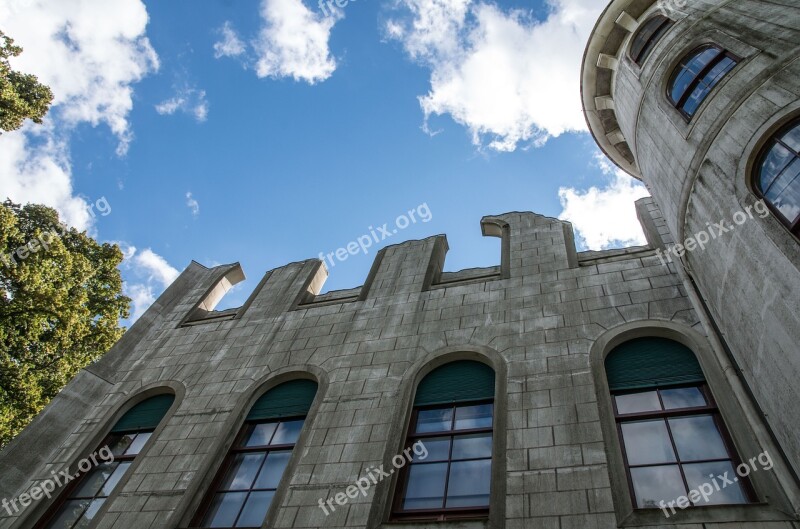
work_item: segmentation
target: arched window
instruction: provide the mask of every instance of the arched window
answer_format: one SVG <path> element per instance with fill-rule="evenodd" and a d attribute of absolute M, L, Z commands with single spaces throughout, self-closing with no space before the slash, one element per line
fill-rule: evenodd
<path fill-rule="evenodd" d="M 735 468 L 740 462 L 698 362 L 693 352 L 679 343 L 664 338 L 640 338 L 624 343 L 613 350 L 604 361 L 613 401 L 613 406 L 634 508 L 663 508 L 671 502 L 675 505 L 677 499 L 723 475 L 736 476 Z M 689 496 L 692 506 L 751 503 L 753 496 L 748 480 L 742 477 L 709 495 L 706 501 Z"/>
<path fill-rule="evenodd" d="M 673 73 L 669 83 L 668 96 L 671 102 L 687 120 L 691 119 L 705 99 L 722 78 L 736 66 L 739 59 L 732 54 L 715 45 L 704 45 L 687 55 L 681 62 Z"/>
<path fill-rule="evenodd" d="M 162 394 L 148 399 L 131 408 L 117 423 L 96 452 L 79 464 L 82 475 L 70 484 L 57 505 L 48 512 L 37 527 L 51 529 L 72 529 L 85 528 L 90 524 L 143 448 L 174 401 L 174 394 Z M 84 462 L 89 469 L 84 470 Z"/>
<path fill-rule="evenodd" d="M 673 24 L 672 20 L 662 15 L 656 15 L 644 22 L 633 37 L 630 50 L 630 57 L 639 66 L 643 65 L 650 53 L 657 43 Z"/>
<path fill-rule="evenodd" d="M 220 469 L 192 525 L 196 527 L 213 528 L 249 528 L 262 526 L 316 393 L 318 384 L 310 380 L 300 379 L 283 383 L 270 390 L 257 400 L 251 409 L 224 463 Z"/>
<path fill-rule="evenodd" d="M 457 361 L 439 367 L 426 376 L 418 386 L 406 446 L 411 446 L 420 440 L 429 453 L 424 460 L 415 459 L 400 473 L 393 511 L 395 519 L 441 520 L 487 516 L 489 511 L 493 442 L 495 374 L 492 368 L 476 361 Z"/>
<path fill-rule="evenodd" d="M 757 193 L 763 198 L 783 223 L 787 225 L 794 234 L 800 237 L 800 119 L 797 119 L 779 131 L 767 145 L 759 158 L 754 181 Z"/>

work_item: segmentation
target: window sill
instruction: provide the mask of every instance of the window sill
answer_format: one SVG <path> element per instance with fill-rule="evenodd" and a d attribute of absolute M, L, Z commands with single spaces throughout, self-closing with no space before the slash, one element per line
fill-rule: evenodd
<path fill-rule="evenodd" d="M 488 520 L 458 520 L 436 521 L 421 521 L 401 520 L 399 521 L 393 521 L 385 522 L 379 529 L 472 529 L 486 529 L 488 526 Z"/>
<path fill-rule="evenodd" d="M 685 510 L 676 509 L 676 513 L 672 514 L 667 518 L 661 509 L 637 509 L 632 511 L 619 523 L 619 527 L 639 527 L 646 526 L 736 522 L 797 521 L 790 515 L 779 511 L 765 503 L 755 503 L 747 505 L 728 505 L 697 507 L 689 508 Z"/>

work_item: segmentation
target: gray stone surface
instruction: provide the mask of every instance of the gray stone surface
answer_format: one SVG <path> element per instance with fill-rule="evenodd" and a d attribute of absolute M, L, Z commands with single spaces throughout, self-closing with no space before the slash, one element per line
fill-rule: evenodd
<path fill-rule="evenodd" d="M 319 380 L 318 394 L 268 518 L 268 527 L 386 527 L 395 481 L 383 481 L 364 499 L 358 498 L 326 518 L 317 502 L 345 489 L 373 465 L 386 464 L 401 450 L 416 383 L 435 366 L 457 359 L 477 359 L 493 366 L 498 375 L 497 412 L 491 515 L 487 521 L 395 525 L 391 527 L 509 527 L 614 527 L 622 521 L 615 512 L 607 453 L 618 444 L 604 433 L 598 408 L 598 392 L 589 353 L 599 338 L 621 326 L 634 325 L 646 332 L 663 324 L 701 337 L 705 332 L 675 267 L 662 265 L 651 247 L 576 254 L 569 224 L 530 213 L 510 213 L 484 219 L 483 224 L 501 225 L 504 249 L 500 267 L 442 275 L 444 235 L 403 243 L 382 250 L 365 285 L 339 295 L 316 295 L 323 270 L 318 260 L 298 262 L 270 271 L 242 309 L 190 321 L 218 284 L 240 275 L 237 264 L 208 269 L 193 263 L 107 356 L 69 384 L 38 420 L 0 454 L 4 492 L 11 498 L 54 470 L 66 468 L 91 451 L 130 403 L 165 386 L 177 393 L 176 403 L 100 514 L 97 528 L 186 528 L 253 401 L 270 386 L 298 375 Z M 50 503 L 43 500 L 16 518 L 0 511 L 0 528 L 30 527 Z M 639 212 L 653 226 L 664 224 L 656 207 L 645 200 Z M 746 526 L 775 529 L 793 526 L 755 522 Z M 104 373 L 103 383 L 87 384 L 93 373 Z M 731 518 L 709 516 L 708 522 Z M 729 391 L 722 381 L 716 391 Z"/>

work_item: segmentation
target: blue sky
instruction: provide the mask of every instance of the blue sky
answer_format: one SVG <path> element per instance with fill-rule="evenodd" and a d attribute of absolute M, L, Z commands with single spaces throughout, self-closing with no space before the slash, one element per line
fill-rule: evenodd
<path fill-rule="evenodd" d="M 102 240 L 119 242 L 128 257 L 121 267 L 136 318 L 193 258 L 206 266 L 241 261 L 249 280 L 227 296 L 220 307 L 240 304 L 268 269 L 336 250 L 386 222 L 392 228 L 397 217 L 425 203 L 430 214 L 363 253 L 335 262 L 324 291 L 361 285 L 380 246 L 442 233 L 448 235 L 447 271 L 499 263 L 499 241 L 480 237 L 481 216 L 523 209 L 573 221 L 583 250 L 643 243 L 632 202 L 647 192 L 600 157 L 581 117 L 578 80 L 580 55 L 603 2 L 578 0 L 489 3 L 478 0 L 355 0 L 327 16 L 310 0 L 204 1 L 82 0 L 11 0 L 0 7 L 0 27 L 26 49 L 13 66 L 36 74 L 53 88 L 57 98 L 46 123 L 0 136 L 0 194 L 21 202 L 42 202 L 57 208 L 69 222 Z M 87 215 L 85 206 L 105 197 L 110 207 L 108 214 Z"/>

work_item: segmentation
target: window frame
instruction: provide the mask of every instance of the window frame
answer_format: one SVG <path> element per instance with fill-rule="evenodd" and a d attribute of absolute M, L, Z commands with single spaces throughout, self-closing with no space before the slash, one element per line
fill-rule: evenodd
<path fill-rule="evenodd" d="M 455 438 L 470 435 L 490 433 L 492 437 L 491 467 L 490 474 L 489 505 L 476 507 L 462 507 L 434 509 L 420 509 L 406 510 L 401 507 L 407 492 L 409 472 L 412 464 L 408 464 L 399 470 L 397 483 L 392 501 L 391 515 L 390 519 L 394 522 L 405 521 L 409 522 L 420 521 L 448 521 L 486 519 L 489 517 L 492 494 L 492 474 L 496 463 L 495 459 L 496 445 L 495 427 L 497 423 L 497 407 L 494 398 L 451 403 L 445 403 L 417 406 L 413 408 L 404 446 L 410 446 L 419 439 L 439 437 L 451 437 L 448 459 L 440 462 L 447 462 L 448 466 L 443 497 L 443 504 L 446 500 L 450 479 L 450 469 L 453 463 L 452 454 Z M 455 426 L 456 408 L 492 404 L 492 425 L 487 428 L 476 428 L 460 430 L 451 429 L 433 432 L 416 433 L 419 411 L 435 409 L 454 409 L 451 426 Z M 484 460 L 488 458 L 471 458 L 457 461 L 471 461 Z"/>
<path fill-rule="evenodd" d="M 189 527 L 194 528 L 207 528 L 203 523 L 210 510 L 214 496 L 219 493 L 232 492 L 243 492 L 230 489 L 220 489 L 220 485 L 230 470 L 237 455 L 244 453 L 265 453 L 265 458 L 254 477 L 250 488 L 246 491 L 248 495 L 242 504 L 233 526 L 219 529 L 250 529 L 249 527 L 243 528 L 236 528 L 236 523 L 241 515 L 250 493 L 255 491 L 274 490 L 272 489 L 256 489 L 252 488 L 265 463 L 269 453 L 289 450 L 290 458 L 274 491 L 273 501 L 278 491 L 291 462 L 291 458 L 302 434 L 308 418 L 308 414 L 300 415 L 245 421 L 236 436 L 233 443 L 227 451 L 222 462 L 202 499 L 200 507 L 192 518 Z M 244 446 L 250 425 L 290 422 L 303 419 L 303 424 L 298 435 L 298 439 L 293 443 L 276 445 L 262 445 L 251 447 Z M 271 501 L 260 527 L 262 527 L 275 503 Z M 276 426 L 273 436 L 277 430 Z"/>
<path fill-rule="evenodd" d="M 664 36 L 669 29 L 675 24 L 674 20 L 662 14 L 656 14 L 639 25 L 632 37 L 629 49 L 628 56 L 632 62 L 641 68 L 647 60 L 655 47 Z M 656 27 L 644 41 L 639 52 L 634 55 L 634 48 L 637 44 L 638 40 L 648 28 L 648 25 L 658 20 L 662 19 L 660 24 Z"/>
<path fill-rule="evenodd" d="M 691 122 L 705 102 L 724 79 L 729 76 L 738 65 L 742 62 L 742 58 L 718 44 L 710 42 L 698 46 L 683 55 L 671 71 L 666 88 L 666 96 L 671 106 L 675 108 L 687 123 Z M 697 109 L 692 113 L 687 112 L 683 107 L 689 99 L 702 80 L 726 57 L 734 61 L 733 65 L 708 92 L 699 103 Z M 700 56 L 705 49 L 715 49 L 719 52 L 717 56 L 701 69 L 692 79 L 677 102 L 672 96 L 673 88 L 680 74 L 685 69 L 684 64 Z"/>
<path fill-rule="evenodd" d="M 763 170 L 763 165 L 767 157 L 776 145 L 780 144 L 784 148 L 792 153 L 793 157 L 784 168 L 785 171 L 795 160 L 800 160 L 800 152 L 792 148 L 783 142 L 781 138 L 789 131 L 800 126 L 800 116 L 795 116 L 773 133 L 761 149 L 753 167 L 752 180 L 752 191 L 761 199 L 762 199 L 772 213 L 782 225 L 786 227 L 796 238 L 800 239 L 800 215 L 793 221 L 784 216 L 765 195 L 761 187 L 761 178 Z"/>
<path fill-rule="evenodd" d="M 136 454 L 130 455 L 114 455 L 112 461 L 102 461 L 85 472 L 82 472 L 67 485 L 52 506 L 44 513 L 33 527 L 37 529 L 49 529 L 59 511 L 69 501 L 87 498 L 73 498 L 72 494 L 81 486 L 88 475 L 103 463 L 111 462 L 116 463 L 129 462 L 132 466 L 137 457 L 144 452 L 153 439 L 156 428 L 141 428 L 108 433 L 92 454 L 96 454 L 104 447 L 110 447 L 112 440 L 117 437 L 132 434 L 150 433 L 149 438 Z M 109 494 L 93 519 L 89 522 L 90 526 L 96 519 L 102 509 L 107 505 L 108 501 L 120 486 L 124 478 L 131 471 L 129 467 Z M 72 527 L 82 519 L 86 511 L 85 509 L 79 518 L 73 522 Z M 90 502 L 101 497 L 95 494 Z M 89 460 L 91 455 L 83 459 Z M 105 483 L 100 487 L 101 491 Z M 110 474 L 106 482 L 111 476 Z"/>
<path fill-rule="evenodd" d="M 683 465 L 723 461 L 730 461 L 735 470 L 742 462 L 721 414 L 707 382 L 662 386 L 630 390 L 610 391 L 611 405 L 614 420 L 631 502 L 634 511 L 657 511 L 659 507 L 639 507 L 634 487 L 631 468 L 665 466 L 677 466 L 687 495 L 691 489 L 688 484 Z M 729 457 L 703 460 L 681 461 L 672 430 L 667 426 L 670 444 L 676 457 L 675 462 L 638 465 L 630 465 L 622 429 L 623 423 L 651 420 L 664 420 L 679 417 L 705 416 L 711 415 L 718 430 L 727 453 Z M 656 391 L 662 410 L 620 414 L 617 405 L 615 396 L 649 392 Z M 661 391 L 668 389 L 693 388 L 699 388 L 707 405 L 666 410 L 664 406 Z M 736 504 L 689 505 L 694 508 L 746 505 L 758 504 L 758 499 L 753 486 L 748 477 L 738 476 L 742 492 L 746 499 L 746 503 Z"/>

